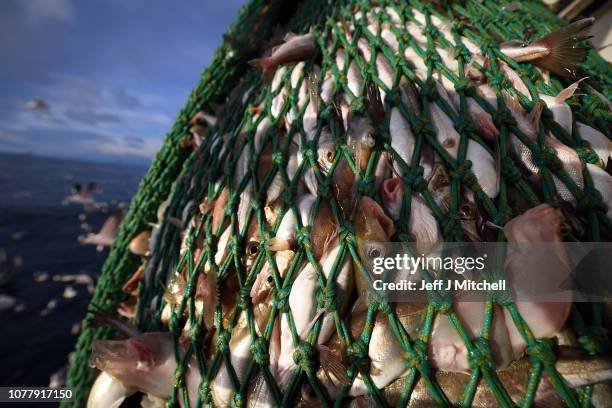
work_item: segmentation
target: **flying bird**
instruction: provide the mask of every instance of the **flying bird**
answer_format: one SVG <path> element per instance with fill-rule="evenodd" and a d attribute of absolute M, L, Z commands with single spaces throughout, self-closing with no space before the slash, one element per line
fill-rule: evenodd
<path fill-rule="evenodd" d="M 107 246 L 111 246 L 113 243 L 126 212 L 125 206 L 119 206 L 115 212 L 105 221 L 98 233 L 89 233 L 86 235 L 78 238 L 80 244 L 85 245 L 96 245 L 96 250 L 100 252 Z"/>
<path fill-rule="evenodd" d="M 90 208 L 95 203 L 92 195 L 96 188 L 96 182 L 90 182 L 83 186 L 79 183 L 74 184 L 71 190 L 72 194 L 64 199 L 65 200 L 61 203 L 65 205 L 70 204 L 83 204 L 86 208 Z"/>
<path fill-rule="evenodd" d="M 36 97 L 30 101 L 27 102 L 26 107 L 33 110 L 45 110 L 49 109 L 49 105 L 48 104 L 45 100 L 40 97 Z"/>

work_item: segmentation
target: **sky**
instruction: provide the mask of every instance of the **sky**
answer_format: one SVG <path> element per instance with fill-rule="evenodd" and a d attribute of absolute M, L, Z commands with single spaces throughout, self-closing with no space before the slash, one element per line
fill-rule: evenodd
<path fill-rule="evenodd" d="M 161 145 L 164 136 L 222 39 L 222 35 L 234 20 L 244 0 L 182 0 L 178 2 L 154 0 L 0 0 L 0 151 L 97 161 L 144 164 L 149 162 Z"/>

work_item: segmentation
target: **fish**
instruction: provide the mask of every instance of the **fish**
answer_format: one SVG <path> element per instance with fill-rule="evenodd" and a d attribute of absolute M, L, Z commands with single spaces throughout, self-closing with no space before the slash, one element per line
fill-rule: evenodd
<path fill-rule="evenodd" d="M 114 327 L 128 338 L 123 340 L 105 340 L 93 339 L 92 344 L 92 349 L 89 362 L 91 367 L 96 368 L 107 374 L 92 388 L 88 402 L 88 407 L 108 407 L 107 403 L 120 405 L 121 401 L 131 393 L 138 391 L 164 400 L 170 398 L 175 383 L 174 379 L 177 366 L 173 340 L 169 332 L 152 332 L 142 333 L 135 327 L 114 317 L 97 315 L 93 320 L 98 323 L 108 324 Z M 185 374 L 186 388 L 190 405 L 194 405 L 198 395 L 198 388 L 200 381 L 200 372 L 194 356 L 186 363 Z M 180 354 L 184 354 L 185 350 L 180 350 Z M 182 406 L 180 398 L 178 403 Z"/>
<path fill-rule="evenodd" d="M 508 281 L 514 293 L 516 307 L 536 338 L 550 337 L 557 333 L 565 323 L 569 315 L 572 302 L 572 295 L 570 291 L 563 292 L 559 289 L 562 282 L 569 280 L 572 269 L 562 243 L 561 229 L 565 226 L 564 218 L 560 212 L 548 204 L 541 204 L 508 221 L 503 230 L 509 244 L 505 262 L 505 269 Z M 509 312 L 504 309 L 507 327 L 515 356 L 523 352 L 526 346 L 525 340 L 516 327 Z M 552 289 L 560 293 L 555 295 L 554 301 L 536 301 L 537 297 L 549 293 Z"/>
<path fill-rule="evenodd" d="M 125 385 L 120 381 L 103 370 L 96 378 L 90 390 L 87 402 L 87 408 L 119 408 L 125 399 L 136 393 L 137 389 Z"/>
<path fill-rule="evenodd" d="M 593 181 L 594 188 L 601 194 L 603 203 L 607 206 L 607 210 L 606 214 L 608 219 L 612 220 L 612 176 L 607 172 L 599 167 L 587 162 L 586 167 Z"/>
<path fill-rule="evenodd" d="M 416 245 L 418 253 L 428 254 L 435 250 L 442 241 L 442 233 L 438 223 L 432 211 L 427 205 L 420 194 L 413 192 L 412 194 L 410 208 L 410 217 L 408 223 L 409 232 Z M 401 178 L 391 178 L 384 181 L 381 188 L 381 198 L 384 206 L 388 213 L 394 221 L 396 225 L 403 222 L 400 218 L 400 214 L 402 203 L 404 199 L 404 187 Z"/>
<path fill-rule="evenodd" d="M 463 197 L 462 201 L 458 209 L 458 213 L 460 218 L 460 224 L 462 231 L 466 238 L 473 242 L 478 242 L 482 241 L 481 236 L 481 229 L 483 222 L 480 212 L 473 193 L 470 189 L 466 188 Z"/>
<path fill-rule="evenodd" d="M 577 81 L 561 91 L 555 96 L 540 94 L 539 97 L 546 103 L 547 107 L 553 114 L 553 120 L 559 124 L 571 137 L 572 133 L 573 114 L 569 105 L 565 101 L 572 97 L 577 89 L 580 82 L 587 78 L 582 78 L 581 80 Z"/>
<path fill-rule="evenodd" d="M 584 183 L 583 174 L 584 164 L 574 149 L 571 148 L 560 142 L 555 137 L 547 137 L 546 143 L 549 147 L 553 148 L 562 165 L 562 169 L 568 174 L 581 191 L 584 187 Z M 577 201 L 573 194 L 565 184 L 555 175 L 553 175 L 553 180 L 555 184 L 557 195 L 563 200 L 575 205 Z"/>
<path fill-rule="evenodd" d="M 316 41 L 313 33 L 309 33 L 302 35 L 297 35 L 289 33 L 285 38 L 284 43 L 272 49 L 271 55 L 266 57 L 250 60 L 249 65 L 262 69 L 265 81 L 271 79 L 278 66 L 303 61 L 311 58 L 314 54 L 316 50 Z"/>
<path fill-rule="evenodd" d="M 151 230 L 144 230 L 139 233 L 130 241 L 129 245 L 129 249 L 132 254 L 143 257 L 148 257 L 150 254 L 151 247 L 150 249 Z"/>
<path fill-rule="evenodd" d="M 428 182 L 428 190 L 437 206 L 443 211 L 447 212 L 450 204 L 451 182 L 448 172 L 441 160 L 434 160 L 434 163 L 431 177 Z"/>
<path fill-rule="evenodd" d="M 507 56 L 518 62 L 528 62 L 538 67 L 564 77 L 572 77 L 586 57 L 588 48 L 578 47 L 578 43 L 586 38 L 586 33 L 596 19 L 592 17 L 579 20 L 569 24 L 533 42 L 529 42 L 521 40 L 514 40 L 505 42 L 500 44 L 500 50 Z"/>
<path fill-rule="evenodd" d="M 106 247 L 112 246 L 119 230 L 119 227 L 126 213 L 125 207 L 119 206 L 115 212 L 115 213 L 108 217 L 98 233 L 89 233 L 85 236 L 79 236 L 78 240 L 81 245 L 95 245 L 98 252 L 100 252 Z"/>
<path fill-rule="evenodd" d="M 479 143 L 471 139 L 468 141 L 468 145 L 466 155 L 466 160 L 470 160 L 472 164 L 471 169 L 483 191 L 492 199 L 496 198 L 499 192 L 500 174 L 500 170 L 496 159 Z"/>
<path fill-rule="evenodd" d="M 600 164 L 605 168 L 612 156 L 612 141 L 602 133 L 592 127 L 580 122 L 576 121 L 577 130 L 581 138 L 589 143 L 594 152 L 596 153 L 600 160 Z"/>
<path fill-rule="evenodd" d="M 568 385 L 573 389 L 587 385 L 602 384 L 610 379 L 612 375 L 612 368 L 610 356 L 604 355 L 590 356 L 583 354 L 578 357 L 565 357 L 559 352 L 560 356 L 555 364 L 555 368 Z M 507 367 L 496 372 L 501 384 L 515 404 L 520 405 L 525 396 L 525 388 L 529 381 L 532 365 L 526 357 L 516 361 Z M 437 370 L 431 379 L 437 383 L 452 406 L 460 405 L 470 378 L 468 374 L 446 372 Z M 533 406 L 552 407 L 567 405 L 556 390 L 550 378 L 544 373 L 535 394 Z M 408 407 L 414 408 L 421 407 L 435 407 L 440 405 L 428 390 L 428 383 L 423 379 L 419 379 L 410 395 Z M 476 388 L 472 406 L 477 408 L 499 407 L 500 403 L 484 379 L 481 379 Z M 408 377 L 401 377 L 380 392 L 390 406 L 396 406 L 408 384 Z M 361 408 L 378 407 L 377 403 L 370 394 L 353 399 L 348 406 Z"/>
<path fill-rule="evenodd" d="M 320 265 L 323 274 L 327 280 L 335 262 L 340 266 L 335 278 L 335 284 L 337 308 L 341 314 L 346 307 L 353 287 L 353 280 L 352 263 L 346 251 L 342 259 L 338 259 L 340 252 L 340 245 L 336 223 L 328 203 L 322 201 L 313 219 L 311 238 L 313 245 L 313 255 Z M 324 309 L 317 310 L 317 299 L 318 277 L 317 270 L 311 262 L 307 262 L 302 268 L 292 285 L 289 297 L 289 302 L 296 330 L 301 340 L 305 340 L 311 329 L 318 320 L 322 318 L 321 327 L 317 339 L 317 344 L 324 344 L 334 332 L 335 328 L 333 316 Z M 277 378 L 281 391 L 287 386 L 295 366 L 292 355 L 295 349 L 288 321 L 286 315 L 282 315 L 280 327 L 280 351 Z"/>
<path fill-rule="evenodd" d="M 438 141 L 442 146 L 450 155 L 453 159 L 457 159 L 460 140 L 461 137 L 455 128 L 452 119 L 434 102 L 429 102 L 429 107 L 431 118 L 431 123 L 434 129 Z M 436 81 L 435 83 L 438 94 L 444 99 L 448 101 L 452 107 L 452 104 L 446 91 L 440 82 Z"/>

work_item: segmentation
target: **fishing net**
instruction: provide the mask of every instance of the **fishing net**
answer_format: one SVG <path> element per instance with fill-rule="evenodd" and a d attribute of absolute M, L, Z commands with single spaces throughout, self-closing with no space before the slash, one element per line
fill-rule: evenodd
<path fill-rule="evenodd" d="M 599 159 L 577 130 L 576 120 L 589 125 L 609 137 L 610 108 L 592 90 L 612 98 L 611 67 L 591 49 L 582 67 L 588 77 L 581 85 L 581 94 L 568 101 L 575 116 L 571 133 L 554 121 L 551 112 L 544 108 L 536 144 L 524 135 L 504 103 L 503 91 L 518 99 L 528 112 L 536 106 L 539 94 L 556 95 L 572 81 L 553 76 L 547 82 L 533 65 L 513 61 L 499 51 L 498 41 L 521 38 L 528 27 L 541 36 L 561 26 L 563 22 L 538 2 L 469 2 L 435 7 L 427 2 L 345 1 L 334 4 L 308 0 L 289 6 L 279 1 L 251 0 L 242 10 L 179 115 L 134 198 L 114 246 L 106 262 L 91 303 L 112 314 L 128 296 L 120 289 L 144 261 L 146 274 L 139 283 L 135 322 L 142 331 L 170 331 L 178 361 L 169 406 L 189 405 L 185 380 L 187 365 L 194 357 L 201 374 L 197 406 L 212 404 L 211 386 L 222 365 L 231 366 L 229 341 L 242 316 L 246 316 L 252 358 L 242 376 L 229 369 L 234 391 L 230 401 L 233 406 L 246 406 L 251 379 L 262 375 L 275 406 L 295 405 L 306 382 L 322 405 L 343 404 L 350 386 L 343 386 L 334 401 L 330 399 L 316 374 L 318 366 L 314 350 L 320 321 L 301 340 L 290 317 L 289 324 L 295 344 L 295 369 L 283 393 L 270 372 L 268 346 L 275 322 L 283 314 L 291 316 L 288 300 L 293 280 L 305 262 L 312 262 L 318 278 L 317 305 L 334 316 L 335 329 L 347 352 L 347 379 L 362 378 L 374 403 L 383 406 L 391 404 L 374 384 L 367 369 L 368 345 L 377 315 L 386 314 L 395 337 L 403 349 L 408 379 L 393 405 L 406 406 L 417 383 L 423 384 L 434 402 L 444 406 L 450 403 L 427 360 L 427 343 L 436 314 L 446 314 L 466 345 L 472 370 L 458 401 L 469 407 L 479 384 L 487 384 L 500 406 L 531 405 L 543 375 L 548 376 L 558 394 L 568 406 L 588 406 L 593 388 L 570 389 L 555 368 L 555 358 L 550 341 L 535 338 L 510 297 L 492 295 L 487 299 L 482 334 L 472 340 L 443 292 L 430 298 L 419 336 L 409 336 L 388 302 L 370 301 L 362 334 L 353 336 L 344 310 L 338 305 L 336 280 L 343 256 L 352 257 L 356 272 L 369 277 L 359 257 L 353 223 L 345 221 L 334 198 L 332 179 L 342 158 L 357 175 L 356 195 L 378 199 L 374 177 L 375 167 L 385 151 L 400 167 L 406 196 L 394 240 L 407 242 L 411 195 L 419 193 L 438 221 L 445 241 L 464 241 L 460 207 L 462 190 L 469 187 L 490 222 L 502 226 L 516 214 L 508 200 L 507 189 L 513 187 L 532 207 L 544 202 L 559 206 L 555 181 L 561 180 L 576 199 L 575 211 L 587 220 L 584 238 L 597 242 L 612 226 L 601 197 L 585 169 L 583 189 L 577 185 L 543 141 L 547 132 L 575 150 L 584 162 L 596 164 Z M 294 256 L 282 275 L 269 244 L 287 211 L 298 215 L 298 183 L 308 177 L 317 181 L 315 209 L 328 202 L 341 237 L 337 260 L 326 278 L 314 254 L 311 227 L 298 221 Z M 531 366 L 523 397 L 514 402 L 498 378 L 489 339 L 495 304 L 504 307 L 525 339 Z M 468 97 L 488 112 L 499 131 L 501 166 L 499 194 L 492 200 L 479 184 L 466 157 L 469 139 L 495 154 L 482 140 L 468 111 Z M 374 129 L 375 145 L 364 172 L 352 159 L 334 102 L 346 97 L 353 115 L 368 115 L 368 85 L 374 83 L 384 94 L 385 117 Z M 270 83 L 263 82 L 261 71 L 247 66 L 247 60 L 260 55 L 275 28 L 299 34 L 313 32 L 317 42 L 317 56 L 301 64 L 281 68 Z M 84 321 L 66 385 L 76 391 L 76 401 L 62 406 L 84 406 L 96 372 L 87 365 L 93 339 L 115 338 L 113 328 L 93 325 L 89 315 Z M 197 283 L 205 268 L 216 277 L 215 287 L 222 289 L 234 269 L 236 307 L 223 317 L 222 298 L 216 299 L 215 330 L 212 341 L 195 299 Z M 591 354 L 603 353 L 609 346 L 600 303 L 572 309 L 570 321 L 581 345 Z M 448 209 L 440 208 L 428 190 L 419 161 L 423 147 L 430 146 L 443 161 L 450 177 L 451 193 Z M 487 79 L 499 99 L 496 108 L 479 96 L 465 72 L 472 59 L 466 43 L 477 44 L 481 55 L 488 57 Z M 532 189 L 505 147 L 512 133 L 530 148 L 543 180 L 542 192 Z M 255 318 L 250 292 L 257 276 L 266 263 L 273 270 L 270 313 L 260 330 Z M 391 108 L 398 108 L 417 140 L 411 157 L 401 157 L 391 146 L 389 129 Z M 460 137 L 456 160 L 438 141 L 431 119 L 430 103 L 434 103 L 451 119 Z M 199 111 L 210 111 L 229 100 L 230 104 L 216 124 L 205 131 L 200 147 L 185 148 L 191 137 L 189 120 Z M 156 239 L 152 240 L 151 255 L 145 261 L 128 250 L 131 239 L 156 223 Z M 329 170 L 318 165 L 317 144 L 322 132 L 330 132 L 336 146 Z M 416 84 L 423 108 L 419 115 L 405 103 L 398 88 L 404 77 Z M 438 93 L 434 80 L 441 75 L 453 84 L 460 99 L 458 113 Z M 172 276 L 179 273 L 186 279 L 179 301 L 168 310 L 165 294 Z M 520 75 L 532 98 L 516 91 L 501 70 L 501 60 Z M 226 193 L 222 222 L 213 230 L 211 213 L 205 207 Z M 405 51 L 421 56 L 427 72 L 426 78 L 417 75 Z M 244 254 L 251 249 L 246 236 L 254 223 L 260 238 L 247 264 Z M 394 50 L 375 28 L 388 25 L 397 42 Z M 392 81 L 381 79 L 380 55 L 392 66 Z M 294 173 L 287 171 L 293 146 L 299 146 L 299 161 Z M 268 196 L 280 180 L 283 187 L 271 211 Z M 416 38 L 403 28 L 408 22 L 420 28 L 422 38 Z M 351 85 L 350 72 L 355 66 L 360 77 L 358 89 Z M 318 109 L 314 125 L 305 120 L 310 106 Z M 220 243 L 227 246 L 227 255 L 220 261 L 215 257 Z M 442 54 L 451 53 L 458 67 L 450 69 Z M 331 86 L 330 101 L 322 100 L 323 86 Z M 243 173 L 236 169 L 242 155 L 248 159 Z M 570 228 L 563 237 L 566 241 L 578 240 Z M 164 200 L 169 204 L 158 221 L 158 209 Z M 369 57 L 359 47 L 359 41 L 368 43 Z M 170 219 L 182 220 L 184 229 L 178 228 Z M 343 67 L 336 60 L 339 52 L 345 57 Z M 497 241 L 504 241 L 503 231 L 498 231 Z M 227 226 L 231 234 L 220 239 Z"/>

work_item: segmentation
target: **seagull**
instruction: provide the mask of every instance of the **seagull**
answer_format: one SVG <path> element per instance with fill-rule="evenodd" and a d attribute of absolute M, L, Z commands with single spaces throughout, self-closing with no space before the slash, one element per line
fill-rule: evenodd
<path fill-rule="evenodd" d="M 33 110 L 45 110 L 49 109 L 49 106 L 47 102 L 41 97 L 36 97 L 30 101 L 27 102 L 26 107 Z"/>
<path fill-rule="evenodd" d="M 81 204 L 88 208 L 94 204 L 94 200 L 91 196 L 96 189 L 96 182 L 89 182 L 84 186 L 79 183 L 74 184 L 72 188 L 72 195 L 66 197 L 62 203 L 65 205 L 72 203 L 73 204 Z"/>
<path fill-rule="evenodd" d="M 113 243 L 126 212 L 125 206 L 119 206 L 115 212 L 105 221 L 98 233 L 89 233 L 85 236 L 81 236 L 78 238 L 80 245 L 96 245 L 96 250 L 100 252 L 107 246 L 112 246 Z"/>
<path fill-rule="evenodd" d="M 10 259 L 8 258 L 6 253 L 4 250 L 0 250 L 0 286 L 7 284 L 11 280 L 15 270 L 20 267 L 23 263 L 23 258 L 19 255 L 14 256 Z"/>

